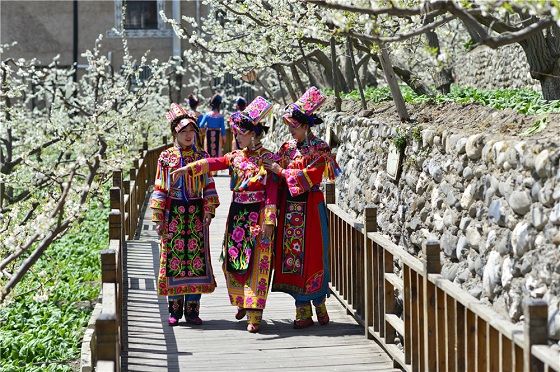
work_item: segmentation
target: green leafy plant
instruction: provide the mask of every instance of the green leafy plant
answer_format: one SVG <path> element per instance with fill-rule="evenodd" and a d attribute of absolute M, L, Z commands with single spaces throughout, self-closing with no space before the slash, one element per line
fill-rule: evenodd
<path fill-rule="evenodd" d="M 81 338 L 100 290 L 100 270 L 99 251 L 107 247 L 108 241 L 108 224 L 106 223 L 108 214 L 108 190 L 104 190 L 105 200 L 92 199 L 88 202 L 85 220 L 51 245 L 30 272 L 18 286 L 10 298 L 0 309 L 0 370 L 11 371 L 71 371 L 73 364 L 79 358 Z"/>
<path fill-rule="evenodd" d="M 406 131 L 400 128 L 397 128 L 396 131 L 397 133 L 395 137 L 393 137 L 393 143 L 398 150 L 402 152 L 405 148 L 407 144 L 408 140 L 408 136 Z"/>
<path fill-rule="evenodd" d="M 452 102 L 464 105 L 473 104 L 478 104 L 494 108 L 500 110 L 511 109 L 519 113 L 531 115 L 545 113 L 560 113 L 560 101 L 547 101 L 542 98 L 540 93 L 530 89 L 506 89 L 484 90 L 468 87 L 464 87 L 453 85 L 450 93 L 445 95 L 439 94 L 433 97 L 416 94 L 409 86 L 400 86 L 404 101 L 413 105 L 428 103 L 442 104 L 443 103 Z M 392 100 L 392 96 L 388 87 L 367 87 L 364 92 L 366 100 L 376 103 Z M 360 100 L 359 92 L 355 90 L 348 93 L 342 94 L 342 98 L 354 100 Z M 325 90 L 329 96 L 334 93 L 330 90 Z"/>

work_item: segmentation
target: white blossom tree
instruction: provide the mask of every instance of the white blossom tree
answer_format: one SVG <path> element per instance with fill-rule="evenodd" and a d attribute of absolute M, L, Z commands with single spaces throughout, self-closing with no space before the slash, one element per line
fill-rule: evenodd
<path fill-rule="evenodd" d="M 72 80 L 73 70 L 58 68 L 58 57 L 49 65 L 41 68 L 37 60 L 2 60 L 0 66 L 2 90 L 0 97 L 0 216 L 0 303 L 4 300 L 53 240 L 65 233 L 72 225 L 80 222 L 88 199 L 102 191 L 113 170 L 125 169 L 136 156 L 143 141 L 149 140 L 153 143 L 168 131 L 162 116 L 169 103 L 167 92 L 172 65 L 154 60 L 148 62 L 146 54 L 138 61 L 133 61 L 128 52 L 126 40 L 123 40 L 124 58 L 120 71 L 114 71 L 107 58 L 100 54 L 101 35 L 93 50 L 84 53 L 88 67 L 77 83 Z M 141 70 L 149 70 L 150 78 L 141 80 Z M 2 45 L 2 51 L 9 47 Z"/>

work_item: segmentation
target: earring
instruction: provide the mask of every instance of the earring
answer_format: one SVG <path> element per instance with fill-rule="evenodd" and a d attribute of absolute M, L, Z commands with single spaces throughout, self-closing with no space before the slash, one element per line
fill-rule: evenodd
<path fill-rule="evenodd" d="M 255 136 L 251 137 L 251 145 L 253 149 L 255 146 L 255 137 L 253 137 Z"/>

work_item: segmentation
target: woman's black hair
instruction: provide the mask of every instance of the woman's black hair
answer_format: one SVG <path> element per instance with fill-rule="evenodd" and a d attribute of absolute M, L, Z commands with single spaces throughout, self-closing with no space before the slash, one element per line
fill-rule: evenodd
<path fill-rule="evenodd" d="M 195 95 L 191 94 L 187 98 L 189 106 L 192 110 L 196 110 L 200 102 L 200 101 Z"/>
<path fill-rule="evenodd" d="M 243 111 L 246 107 L 247 105 L 247 101 L 242 97 L 238 97 L 236 101 L 236 104 L 239 111 Z"/>
<path fill-rule="evenodd" d="M 261 124 L 260 123 L 255 125 L 249 120 L 242 120 L 241 122 L 236 124 L 239 127 L 243 129 L 253 131 L 257 136 L 261 136 L 264 132 L 265 135 L 268 131 L 269 129 L 270 128 Z"/>
<path fill-rule="evenodd" d="M 301 124 L 306 124 L 310 127 L 314 126 L 315 125 L 323 123 L 323 120 L 320 118 L 315 114 L 309 115 L 307 115 L 302 112 L 298 110 L 293 110 L 290 116 Z"/>
<path fill-rule="evenodd" d="M 212 109 L 216 111 L 221 109 L 220 108 L 222 103 L 222 98 L 219 94 L 215 94 L 210 101 L 210 105 Z"/>

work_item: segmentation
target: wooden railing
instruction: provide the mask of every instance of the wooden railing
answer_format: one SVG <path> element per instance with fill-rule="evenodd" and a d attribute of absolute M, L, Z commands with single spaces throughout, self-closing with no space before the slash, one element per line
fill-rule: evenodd
<path fill-rule="evenodd" d="M 88 354 L 89 364 L 98 371 L 120 371 L 120 356 L 123 344 L 122 323 L 123 289 L 124 289 L 123 276 L 126 241 L 134 239 L 137 235 L 143 207 L 149 187 L 154 182 L 157 159 L 160 153 L 168 144 L 150 150 L 145 142 L 138 160 L 134 161 L 129 173 L 129 180 L 123 180 L 122 171 L 113 171 L 113 182 L 110 192 L 109 237 L 109 248 L 101 252 L 102 276 L 102 308 L 95 322 L 95 330 L 92 338 L 93 342 Z M 167 137 L 163 137 L 163 143 L 167 143 Z M 82 367 L 82 370 L 92 369 Z"/>
<path fill-rule="evenodd" d="M 438 241 L 429 241 L 424 244 L 421 260 L 395 244 L 388 237 L 377 231 L 377 208 L 365 208 L 363 221 L 359 223 L 335 205 L 334 184 L 326 184 L 325 195 L 328 211 L 330 238 L 329 250 L 332 292 L 364 328 L 366 337 L 375 339 L 391 356 L 397 366 L 409 371 L 560 371 L 560 353 L 547 345 L 547 303 L 541 300 L 529 300 L 524 303 L 524 326 L 515 325 L 485 305 L 454 283 L 441 276 L 440 247 Z M 397 292 L 403 304 L 397 303 Z"/>

